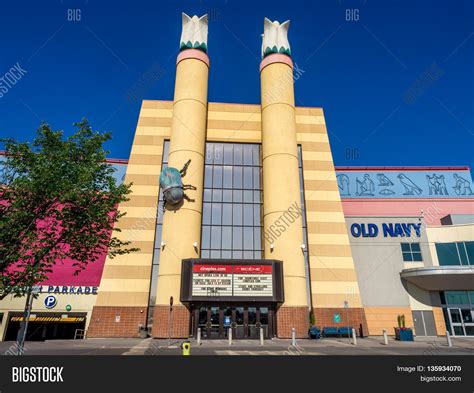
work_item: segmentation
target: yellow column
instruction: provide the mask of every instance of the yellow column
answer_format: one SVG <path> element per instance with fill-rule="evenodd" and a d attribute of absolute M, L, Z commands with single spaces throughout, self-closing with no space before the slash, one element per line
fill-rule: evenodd
<path fill-rule="evenodd" d="M 303 243 L 302 222 L 301 214 L 289 214 L 288 209 L 294 205 L 301 209 L 297 150 L 293 76 L 293 64 L 290 57 L 282 54 L 271 54 L 263 59 L 260 67 L 261 89 L 261 98 L 264 208 L 265 258 L 283 261 L 285 303 L 277 312 L 277 336 L 282 337 L 290 337 L 292 328 L 296 328 L 297 336 L 306 338 L 308 326 L 308 311 L 304 259 L 303 251 L 301 247 Z M 273 240 L 273 251 L 270 245 Z"/>
<path fill-rule="evenodd" d="M 182 183 L 194 185 L 198 190 L 186 190 L 185 193 L 195 201 L 191 202 L 185 200 L 182 206 L 174 210 L 166 210 L 163 217 L 162 240 L 165 244 L 161 249 L 153 328 L 153 337 L 168 337 L 169 328 L 173 337 L 188 337 L 188 331 L 189 311 L 179 302 L 180 292 L 181 268 L 182 259 L 199 257 L 199 251 L 193 247 L 194 242 L 200 243 L 201 233 L 202 199 L 206 130 L 209 59 L 204 52 L 194 49 L 187 49 L 180 53 L 177 60 L 177 65 L 171 134 L 168 166 L 180 169 L 189 159 L 191 162 Z M 173 297 L 174 303 L 171 320 L 171 330 L 169 327 L 169 298 Z"/>

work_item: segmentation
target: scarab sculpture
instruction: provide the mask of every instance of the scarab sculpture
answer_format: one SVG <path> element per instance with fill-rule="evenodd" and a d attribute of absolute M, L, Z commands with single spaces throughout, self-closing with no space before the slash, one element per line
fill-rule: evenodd
<path fill-rule="evenodd" d="M 188 160 L 181 170 L 171 167 L 167 167 L 162 170 L 160 174 L 160 186 L 162 190 L 164 199 L 164 209 L 166 204 L 177 205 L 185 199 L 190 202 L 194 202 L 194 199 L 189 198 L 184 191 L 187 190 L 196 190 L 196 187 L 188 184 L 186 185 L 183 184 L 182 179 L 186 174 L 187 169 L 191 162 L 191 160 Z"/>

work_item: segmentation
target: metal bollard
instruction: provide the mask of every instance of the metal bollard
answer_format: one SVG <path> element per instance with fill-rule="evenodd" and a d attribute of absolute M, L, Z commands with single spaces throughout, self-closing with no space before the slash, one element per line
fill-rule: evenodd
<path fill-rule="evenodd" d="M 352 328 L 352 335 L 353 341 L 353 345 L 357 345 L 357 337 L 356 332 L 354 328 Z"/>
<path fill-rule="evenodd" d="M 383 335 L 384 345 L 388 345 L 388 339 L 386 329 L 383 329 Z"/>
<path fill-rule="evenodd" d="M 260 345 L 263 346 L 264 344 L 264 334 L 263 329 L 264 328 L 260 327 Z"/>
<path fill-rule="evenodd" d="M 446 336 L 448 347 L 452 347 L 452 343 L 451 338 L 449 331 L 446 331 Z"/>
<path fill-rule="evenodd" d="M 201 345 L 201 328 L 198 328 L 197 331 L 197 344 L 200 345 Z"/>
<path fill-rule="evenodd" d="M 230 347 L 232 344 L 232 328 L 228 328 L 228 343 Z"/>
<path fill-rule="evenodd" d="M 292 328 L 291 335 L 291 344 L 292 346 L 296 346 L 296 335 L 295 328 Z"/>

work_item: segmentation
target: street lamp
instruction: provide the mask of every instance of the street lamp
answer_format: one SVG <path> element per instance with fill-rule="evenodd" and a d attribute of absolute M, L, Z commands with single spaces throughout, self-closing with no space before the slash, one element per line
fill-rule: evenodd
<path fill-rule="evenodd" d="M 346 311 L 346 319 L 348 334 L 349 343 L 351 343 L 351 341 L 349 329 L 349 310 L 348 312 L 349 305 L 347 300 L 344 300 L 344 308 Z"/>
<path fill-rule="evenodd" d="M 27 296 L 25 304 L 25 307 L 23 315 L 23 320 L 20 327 L 17 338 L 17 343 L 18 355 L 22 355 L 24 350 L 24 345 L 26 338 L 27 329 L 30 315 L 31 313 L 34 296 L 41 292 L 41 286 L 36 285 L 28 288 Z"/>

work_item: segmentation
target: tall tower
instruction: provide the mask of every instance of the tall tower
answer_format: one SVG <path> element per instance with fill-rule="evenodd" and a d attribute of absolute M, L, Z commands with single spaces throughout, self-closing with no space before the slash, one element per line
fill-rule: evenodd
<path fill-rule="evenodd" d="M 285 228 L 271 243 L 265 240 L 265 258 L 283 260 L 285 302 L 277 312 L 277 336 L 282 337 L 291 337 L 291 329 L 295 328 L 298 337 L 307 337 L 307 332 L 309 311 L 307 301 L 303 247 L 303 240 L 297 148 L 293 74 L 293 64 L 287 36 L 289 21 L 282 23 L 272 22 L 265 17 L 262 50 L 262 60 L 260 66 L 261 92 L 262 146 L 264 202 L 264 233 L 271 233 L 280 222 Z M 285 222 L 285 213 L 296 204 L 300 213 Z"/>
<path fill-rule="evenodd" d="M 190 200 L 183 200 L 182 205 L 175 207 L 170 206 L 165 210 L 163 218 L 162 241 L 152 336 L 157 337 L 188 337 L 189 311 L 179 302 L 180 292 L 181 266 L 182 258 L 198 258 L 202 216 L 202 194 L 204 167 L 207 113 L 209 58 L 207 54 L 207 42 L 208 22 L 207 15 L 190 17 L 183 13 L 183 23 L 179 54 L 177 58 L 177 65 L 172 120 L 168 167 L 181 169 L 189 159 L 190 164 L 183 179 L 185 183 L 194 186 L 196 190 L 185 191 Z M 170 312 L 170 300 L 172 296 L 174 303 Z"/>

